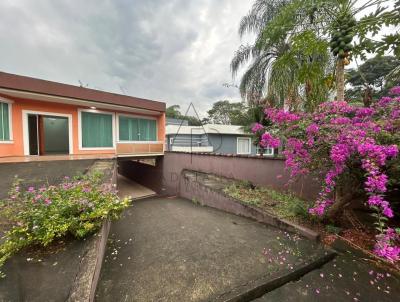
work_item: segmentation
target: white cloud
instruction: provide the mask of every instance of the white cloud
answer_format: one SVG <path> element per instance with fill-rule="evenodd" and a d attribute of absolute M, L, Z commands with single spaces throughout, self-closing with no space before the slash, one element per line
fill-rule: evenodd
<path fill-rule="evenodd" d="M 240 100 L 237 89 L 222 87 L 223 82 L 231 82 L 229 64 L 234 52 L 238 47 L 240 42 L 237 30 L 240 19 L 250 8 L 252 1 L 234 0 L 198 0 L 194 1 L 180 0 L 149 0 L 145 1 L 111 0 L 87 0 L 83 1 L 57 0 L 2 0 L 0 4 L 0 38 L 2 42 L 0 49 L 0 70 L 7 72 L 30 76 L 77 85 L 79 80 L 93 88 L 114 92 L 121 93 L 120 85 L 129 95 L 166 101 L 168 105 L 180 104 L 184 111 L 191 101 L 198 107 L 199 111 L 205 112 L 213 102 L 225 98 Z"/>

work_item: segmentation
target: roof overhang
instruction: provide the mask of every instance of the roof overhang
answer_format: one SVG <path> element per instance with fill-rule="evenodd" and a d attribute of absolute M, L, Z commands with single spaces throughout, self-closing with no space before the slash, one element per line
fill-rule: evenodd
<path fill-rule="evenodd" d="M 4 88 L 0 88 L 0 94 L 6 96 L 24 99 L 41 101 L 55 103 L 87 107 L 95 107 L 99 109 L 113 110 L 120 111 L 143 114 L 150 115 L 160 115 L 163 111 L 151 110 L 129 106 L 125 106 L 114 104 L 109 104 L 105 103 L 81 99 L 50 95 L 48 94 L 37 93 L 19 90 L 10 89 Z"/>
<path fill-rule="evenodd" d="M 119 94 L 78 86 L 44 80 L 30 77 L 7 73 L 0 71 L 0 85 L 1 93 L 11 96 L 18 97 L 22 97 L 28 99 L 36 99 L 45 100 L 51 102 L 65 102 L 68 104 L 81 104 L 84 102 L 86 106 L 93 106 L 101 108 L 110 109 L 118 108 L 119 110 L 148 113 L 154 112 L 158 114 L 166 111 L 166 102 L 157 101 Z"/>

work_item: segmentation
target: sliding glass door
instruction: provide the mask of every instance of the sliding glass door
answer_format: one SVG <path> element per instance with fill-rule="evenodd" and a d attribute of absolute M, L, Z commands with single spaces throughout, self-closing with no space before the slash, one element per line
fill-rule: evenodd
<path fill-rule="evenodd" d="M 86 112 L 82 111 L 81 114 L 82 148 L 113 148 L 113 125 L 112 127 L 113 120 L 111 114 L 104 113 L 98 113 Z"/>
<path fill-rule="evenodd" d="M 133 117 L 123 116 L 119 116 L 119 141 L 157 141 L 157 127 L 156 120 L 152 119 L 139 118 Z"/>

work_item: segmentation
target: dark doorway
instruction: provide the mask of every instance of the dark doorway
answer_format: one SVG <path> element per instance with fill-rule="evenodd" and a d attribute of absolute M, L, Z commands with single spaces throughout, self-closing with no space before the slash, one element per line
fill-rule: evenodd
<path fill-rule="evenodd" d="M 39 127 L 38 126 L 38 116 L 29 114 L 28 117 L 28 122 L 29 142 L 29 154 L 32 155 L 39 155 L 39 147 L 38 140 L 39 136 L 38 131 Z"/>
<path fill-rule="evenodd" d="M 69 154 L 69 139 L 68 118 L 64 117 L 29 114 L 28 117 L 29 145 L 29 155 L 46 155 Z"/>

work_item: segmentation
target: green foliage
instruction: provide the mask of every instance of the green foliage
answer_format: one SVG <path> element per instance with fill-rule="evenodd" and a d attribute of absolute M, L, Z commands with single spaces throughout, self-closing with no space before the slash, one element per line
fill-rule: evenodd
<path fill-rule="evenodd" d="M 197 118 L 193 116 L 184 116 L 180 111 L 180 106 L 178 105 L 173 105 L 166 108 L 166 117 L 171 118 L 183 120 L 186 120 L 190 126 L 199 126 L 201 125 L 201 121 Z"/>
<path fill-rule="evenodd" d="M 275 212 L 277 213 L 277 215 L 283 218 L 293 218 L 297 217 L 303 219 L 309 219 L 308 209 L 311 205 L 305 201 L 300 199 L 290 192 L 284 193 L 277 191 L 272 190 L 268 190 L 268 194 L 270 198 L 278 202 Z"/>
<path fill-rule="evenodd" d="M 247 125 L 249 122 L 248 109 L 246 105 L 242 102 L 232 103 L 227 100 L 220 100 L 222 101 L 215 102 L 210 110 L 207 110 L 208 116 L 207 120 L 212 123 L 216 124 L 233 125 Z"/>
<path fill-rule="evenodd" d="M 328 44 L 325 40 L 318 38 L 314 32 L 310 30 L 306 30 L 298 34 L 292 36 L 290 48 L 274 61 L 274 67 L 271 71 L 271 77 L 269 81 L 267 100 L 273 103 L 273 99 L 279 99 L 279 96 L 285 95 L 287 104 L 292 110 L 301 109 L 307 111 L 313 111 L 316 106 L 326 97 L 330 89 L 329 82 L 325 80 L 329 73 L 330 56 L 328 50 Z M 298 89 L 302 86 L 302 90 Z"/>
<path fill-rule="evenodd" d="M 398 26 L 400 23 L 400 1 L 398 0 L 394 4 L 393 9 L 388 9 L 389 6 L 378 5 L 375 10 L 359 19 L 357 23 L 356 33 L 358 38 L 358 42 L 355 47 L 354 54 L 361 57 L 364 60 L 366 60 L 366 54 L 375 53 L 379 55 L 382 55 L 391 50 L 397 58 L 400 58 L 400 33 L 398 32 L 386 34 L 385 32 L 381 32 L 382 26 Z M 371 7 L 374 3 L 383 4 L 387 4 L 392 1 L 384 0 L 369 0 L 360 9 Z M 382 38 L 378 40 L 376 38 L 377 34 L 381 34 Z M 353 0 L 349 2 L 358 2 Z M 356 12 L 360 12 L 359 8 Z"/>
<path fill-rule="evenodd" d="M 369 59 L 356 69 L 350 69 L 347 73 L 347 82 L 353 87 L 346 92 L 347 97 L 354 102 L 354 101 L 363 99 L 365 105 L 373 99 L 378 99 L 383 96 L 388 94 L 388 88 L 392 87 L 396 82 L 386 78 L 395 68 L 400 66 L 400 60 L 392 56 L 376 56 L 376 57 Z"/>
<path fill-rule="evenodd" d="M 297 8 L 301 8 L 301 3 L 297 1 L 264 1 L 256 0 L 249 14 L 242 19 L 240 32 L 241 34 L 252 31 L 257 37 L 254 45 L 240 47 L 232 61 L 231 68 L 234 74 L 246 62 L 252 59 L 252 63 L 242 77 L 240 87 L 242 96 L 252 103 L 258 103 L 262 100 L 272 106 L 283 107 L 285 101 L 293 109 L 299 109 L 312 110 L 315 104 L 326 98 L 331 87 L 330 82 L 326 80 L 334 70 L 327 48 L 326 41 L 321 40 L 313 31 L 313 26 L 307 26 L 307 31 L 297 33 L 293 30 L 296 25 L 298 14 Z M 321 44 L 325 46 L 320 48 Z"/>
<path fill-rule="evenodd" d="M 293 109 L 303 109 L 307 111 L 312 111 L 317 103 L 324 101 L 330 89 L 334 88 L 333 83 L 336 61 L 338 61 L 336 72 L 336 87 L 339 100 L 343 98 L 344 76 L 344 67 L 352 57 L 360 57 L 365 60 L 367 53 L 376 53 L 382 55 L 387 51 L 393 51 L 395 56 L 400 57 L 400 36 L 398 32 L 391 34 L 384 34 L 381 29 L 385 26 L 398 26 L 400 22 L 400 1 L 396 1 L 394 9 L 381 5 L 390 2 L 386 0 L 312 0 L 272 1 L 256 0 L 250 12 L 242 20 L 240 28 L 240 34 L 251 32 L 256 34 L 256 40 L 254 45 L 241 46 L 232 60 L 231 67 L 234 75 L 245 62 L 253 61 L 241 79 L 240 89 L 243 97 L 252 102 L 256 102 L 266 97 L 270 106 L 283 107 L 283 101 L 287 100 Z M 355 18 L 367 10 L 373 12 L 358 19 Z M 300 46 L 301 51 L 296 51 L 296 43 Z M 390 77 L 398 77 L 398 71 Z M 332 54 L 327 56 L 330 47 Z M 377 40 L 378 33 L 382 38 Z M 312 41 L 310 33 L 314 33 Z"/>
<path fill-rule="evenodd" d="M 248 182 L 235 182 L 224 189 L 224 193 L 232 197 L 245 203 L 265 209 L 274 213 L 278 216 L 284 218 L 290 218 L 309 219 L 308 209 L 310 205 L 307 201 L 300 199 L 290 192 L 281 192 L 264 187 L 255 186 Z"/>
<path fill-rule="evenodd" d="M 181 118 L 182 115 L 180 111 L 180 106 L 178 105 L 173 105 L 166 108 L 166 117 L 178 119 Z"/>
<path fill-rule="evenodd" d="M 46 246 L 56 239 L 70 234 L 77 238 L 82 238 L 98 230 L 106 218 L 116 219 L 119 215 L 129 204 L 129 199 L 119 199 L 115 192 L 115 188 L 108 184 L 101 184 L 102 177 L 100 174 L 73 179 L 66 178 L 64 182 L 56 186 L 46 186 L 36 189 L 32 187 L 22 192 L 19 179 L 15 181 L 10 191 L 9 199 L 1 202 L 0 215 L 11 223 L 10 229 L 4 235 L 0 248 L 0 268 L 7 259 L 20 250 L 31 245 L 37 245 Z"/>
<path fill-rule="evenodd" d="M 251 183 L 247 182 L 238 182 L 232 184 L 224 189 L 224 193 L 236 199 L 248 204 L 256 206 L 261 206 L 266 195 L 267 190 L 265 188 L 257 187 L 254 189 L 251 188 Z"/>

